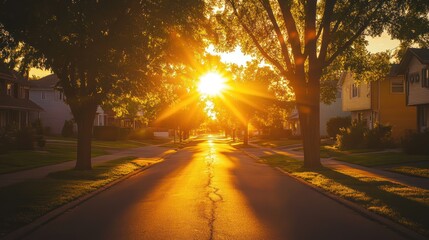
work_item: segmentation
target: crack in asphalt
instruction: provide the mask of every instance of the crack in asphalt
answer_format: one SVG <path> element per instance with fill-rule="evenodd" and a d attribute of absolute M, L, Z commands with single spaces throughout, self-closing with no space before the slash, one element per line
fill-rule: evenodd
<path fill-rule="evenodd" d="M 211 204 L 210 209 L 210 215 L 208 218 L 209 223 L 210 235 L 209 239 L 212 240 L 214 236 L 214 223 L 216 219 L 216 211 L 218 202 L 223 200 L 222 196 L 218 193 L 220 189 L 215 186 L 214 185 L 213 180 L 215 175 L 214 174 L 214 164 L 216 159 L 215 155 L 215 151 L 213 147 L 214 146 L 210 146 L 209 152 L 207 156 L 206 157 L 206 162 L 208 178 L 208 181 L 206 186 L 207 190 L 207 197 L 210 201 Z"/>

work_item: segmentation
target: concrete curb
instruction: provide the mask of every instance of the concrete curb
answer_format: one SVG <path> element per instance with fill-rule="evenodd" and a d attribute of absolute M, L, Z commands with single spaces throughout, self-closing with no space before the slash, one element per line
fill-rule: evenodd
<path fill-rule="evenodd" d="M 381 224 L 385 226 L 404 237 L 408 239 L 423 240 L 427 239 L 426 237 L 418 233 L 395 222 L 387 218 L 372 212 L 364 208 L 357 204 L 345 199 L 339 197 L 307 182 L 302 179 L 296 177 L 278 167 L 274 168 L 279 171 L 285 175 L 298 182 L 305 185 L 315 191 L 351 209 L 365 217 L 371 220 Z M 258 157 L 253 154 L 249 153 L 242 149 L 237 149 L 239 150 L 251 158 L 257 161 L 262 161 L 261 157 Z"/>
<path fill-rule="evenodd" d="M 61 215 L 66 212 L 76 207 L 104 191 L 121 182 L 142 172 L 150 168 L 155 165 L 164 161 L 167 156 L 177 152 L 177 150 L 168 150 L 156 157 L 158 161 L 150 163 L 146 166 L 136 170 L 101 187 L 94 191 L 80 197 L 66 204 L 54 209 L 46 214 L 38 218 L 32 222 L 16 230 L 11 232 L 3 237 L 4 240 L 21 239 L 33 232 L 42 226 L 53 220 Z"/>

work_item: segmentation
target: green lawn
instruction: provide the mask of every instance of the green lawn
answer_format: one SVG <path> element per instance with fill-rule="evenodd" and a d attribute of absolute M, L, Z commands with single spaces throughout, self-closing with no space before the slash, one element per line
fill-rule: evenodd
<path fill-rule="evenodd" d="M 46 144 L 44 151 L 11 151 L 4 154 L 0 154 L 0 174 L 8 173 L 18 171 L 39 167 L 73 160 L 77 159 L 76 158 L 76 144 L 70 143 L 57 142 L 53 143 L 50 142 Z M 92 147 L 92 155 L 93 157 L 102 155 L 107 154 L 106 150 L 102 148 L 98 147 Z"/>
<path fill-rule="evenodd" d="M 394 164 L 398 164 L 414 162 L 429 161 L 429 156 L 419 155 L 409 155 L 402 152 L 384 152 L 380 153 L 371 153 L 352 155 L 348 155 L 336 156 L 335 158 L 338 160 L 347 162 L 361 165 L 370 167 Z"/>
<path fill-rule="evenodd" d="M 425 178 L 429 178 L 429 162 L 425 162 L 417 165 L 407 164 L 402 165 L 404 166 L 400 166 L 390 167 L 386 169 L 386 170 L 390 171 L 407 175 Z"/>
<path fill-rule="evenodd" d="M 5 154 L 0 154 L 0 174 L 14 172 L 49 165 L 75 160 L 76 158 L 76 139 L 72 138 L 50 137 L 43 151 L 11 151 Z M 171 139 L 160 139 L 157 138 L 140 141 L 133 141 L 129 140 L 117 141 L 106 141 L 92 140 L 92 157 L 108 154 L 109 151 L 140 147 L 152 144 L 161 144 L 169 142 Z"/>
<path fill-rule="evenodd" d="M 103 186 L 115 180 L 147 165 L 147 162 L 131 157 L 119 159 L 95 166 L 92 171 L 82 171 L 70 170 L 51 173 L 48 177 L 24 182 L 1 188 L 0 189 L 0 228 L 0 237 L 15 229 L 31 222 L 37 218 L 58 207 L 78 198 Z"/>
<path fill-rule="evenodd" d="M 258 139 L 260 138 L 252 140 L 250 142 L 264 147 L 269 147 L 271 148 L 288 146 L 302 143 L 302 140 L 286 139 L 275 139 L 277 140 L 269 139 Z"/>
<path fill-rule="evenodd" d="M 348 170 L 336 171 L 325 168 L 315 171 L 311 171 L 303 169 L 301 161 L 282 155 L 271 155 L 263 158 L 263 161 L 272 166 L 280 168 L 294 176 L 303 180 L 326 191 L 353 202 L 371 211 L 391 219 L 424 235 L 429 237 L 429 197 L 429 191 L 427 190 L 403 185 L 388 181 L 380 178 L 364 176 L 357 172 Z"/>

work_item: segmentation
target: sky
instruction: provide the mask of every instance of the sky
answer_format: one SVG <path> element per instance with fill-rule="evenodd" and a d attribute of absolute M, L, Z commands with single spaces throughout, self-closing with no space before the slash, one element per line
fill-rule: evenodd
<path fill-rule="evenodd" d="M 392 40 L 387 33 L 383 33 L 380 37 L 372 38 L 366 38 L 369 42 L 367 49 L 372 53 L 388 50 L 394 50 L 399 44 L 399 40 Z M 225 53 L 216 53 L 214 50 L 214 46 L 210 45 L 206 50 L 208 52 L 212 54 L 220 55 L 222 61 L 228 63 L 235 63 L 239 65 L 243 65 L 247 63 L 246 62 L 251 60 L 251 56 L 243 54 L 240 47 L 236 47 L 234 51 Z M 29 75 L 38 77 L 39 78 L 51 74 L 50 71 L 32 68 Z"/>
<path fill-rule="evenodd" d="M 369 42 L 367 49 L 372 53 L 374 53 L 382 51 L 389 50 L 393 51 L 395 48 L 399 46 L 399 41 L 397 40 L 392 40 L 390 36 L 386 33 L 383 33 L 380 37 L 372 38 L 367 38 L 367 39 Z"/>

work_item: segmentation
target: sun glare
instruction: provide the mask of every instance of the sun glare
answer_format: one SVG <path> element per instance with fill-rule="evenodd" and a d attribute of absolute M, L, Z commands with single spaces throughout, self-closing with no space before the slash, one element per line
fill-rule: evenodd
<path fill-rule="evenodd" d="M 222 76 L 215 72 L 210 72 L 200 77 L 200 81 L 198 85 L 198 91 L 202 94 L 208 95 L 210 96 L 219 95 L 224 89 L 226 87 L 225 82 L 226 81 Z"/>

